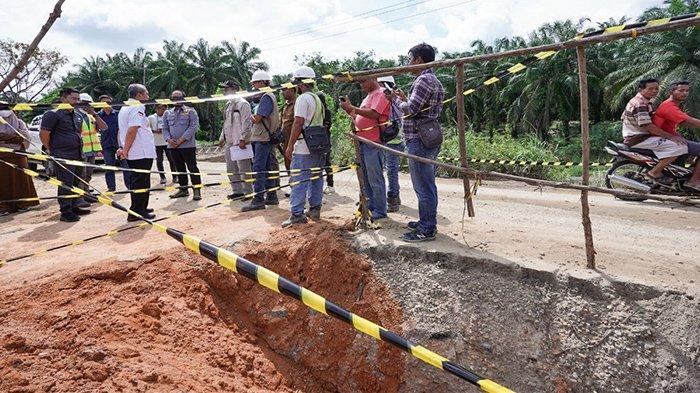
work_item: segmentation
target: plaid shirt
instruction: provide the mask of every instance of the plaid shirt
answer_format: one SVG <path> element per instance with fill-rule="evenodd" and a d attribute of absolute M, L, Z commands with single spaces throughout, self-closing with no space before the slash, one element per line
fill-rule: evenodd
<path fill-rule="evenodd" d="M 412 85 L 407 102 L 396 101 L 400 110 L 406 115 L 412 116 L 404 118 L 402 123 L 404 135 L 406 140 L 414 139 L 419 137 L 417 127 L 417 119 L 422 118 L 431 118 L 438 119 L 442 110 L 442 103 L 444 96 L 444 88 L 431 69 L 426 69 L 417 77 Z"/>
<path fill-rule="evenodd" d="M 650 100 L 645 98 L 641 93 L 637 93 L 627 104 L 621 118 L 623 127 L 622 128 L 623 137 L 632 137 L 636 135 L 644 135 L 649 134 L 643 127 L 652 123 L 653 108 Z"/>

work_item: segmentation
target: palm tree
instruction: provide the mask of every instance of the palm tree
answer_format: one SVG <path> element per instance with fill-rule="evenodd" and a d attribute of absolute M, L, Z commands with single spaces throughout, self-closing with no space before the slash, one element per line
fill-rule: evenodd
<path fill-rule="evenodd" d="M 91 94 L 95 98 L 103 94 L 116 95 L 119 91 L 119 84 L 115 78 L 112 69 L 103 58 L 91 56 L 83 59 L 83 63 L 77 66 L 77 71 L 70 74 L 65 80 L 65 84 L 73 86 L 84 92 Z"/>
<path fill-rule="evenodd" d="M 222 55 L 229 68 L 231 68 L 230 73 L 233 79 L 242 86 L 246 86 L 255 70 L 268 70 L 269 66 L 264 62 L 258 60 L 261 50 L 256 47 L 252 47 L 248 42 L 243 41 L 238 44 L 227 41 L 222 41 L 221 44 Z"/>
<path fill-rule="evenodd" d="M 641 79 L 647 77 L 655 77 L 660 79 L 662 88 L 667 88 L 673 81 L 684 80 L 691 82 L 691 96 L 700 98 L 700 30 L 690 27 L 685 29 L 650 35 L 642 37 L 624 46 L 618 59 L 618 69 L 609 74 L 606 80 L 608 88 L 606 92 L 610 102 L 610 107 L 613 112 L 619 113 L 627 102 L 636 92 L 636 83 Z M 646 20 L 667 17 L 700 11 L 700 2 L 693 0 L 673 0 L 665 2 L 667 8 L 653 8 L 643 13 L 639 20 Z M 697 113 L 700 108 L 700 101 L 696 99 L 687 101 L 687 109 L 693 113 Z"/>
<path fill-rule="evenodd" d="M 163 43 L 163 50 L 158 52 L 153 66 L 154 76 L 150 81 L 150 86 L 154 93 L 166 98 L 174 89 L 185 89 L 188 80 L 191 74 L 191 67 L 188 62 L 187 51 L 183 43 L 165 40 Z"/>
<path fill-rule="evenodd" d="M 153 60 L 153 54 L 143 48 L 138 48 L 130 58 L 126 53 L 120 52 L 113 56 L 108 56 L 107 62 L 111 63 L 116 80 L 120 81 L 120 91 L 117 95 L 126 99 L 126 89 L 129 84 L 136 83 L 148 84 L 148 70 L 152 68 Z"/>

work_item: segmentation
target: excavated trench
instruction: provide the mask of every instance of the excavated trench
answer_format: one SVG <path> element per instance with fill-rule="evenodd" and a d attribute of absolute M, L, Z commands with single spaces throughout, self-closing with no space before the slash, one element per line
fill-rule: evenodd
<path fill-rule="evenodd" d="M 278 295 L 178 247 L 171 251 L 134 261 L 114 261 L 97 264 L 80 272 L 4 291 L 0 313 L 0 391 L 19 392 L 132 391 L 340 392 L 453 392 L 478 391 L 467 383 L 423 363 L 384 343 L 380 343 L 339 321 L 316 312 L 290 298 Z M 414 247 L 360 247 L 343 229 L 326 224 L 273 233 L 267 242 L 234 245 L 241 254 L 363 316 L 401 334 L 482 375 L 520 392 L 696 392 L 700 383 L 700 308 L 697 300 L 683 294 L 633 284 L 583 279 L 530 270 L 505 263 L 421 250 Z"/>

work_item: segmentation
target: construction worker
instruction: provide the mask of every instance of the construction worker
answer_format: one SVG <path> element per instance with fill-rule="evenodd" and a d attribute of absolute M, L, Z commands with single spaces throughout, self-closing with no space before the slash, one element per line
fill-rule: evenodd
<path fill-rule="evenodd" d="M 290 205 L 291 214 L 289 218 L 282 223 L 282 227 L 288 227 L 292 225 L 307 223 L 307 217 L 316 220 L 320 219 L 321 208 L 323 196 L 323 179 L 321 178 L 308 182 L 312 174 L 308 169 L 322 166 L 325 162 L 327 152 L 311 151 L 308 146 L 302 132 L 313 127 L 323 127 L 324 109 L 319 97 L 313 92 L 315 73 L 310 67 L 302 66 L 293 73 L 293 81 L 296 85 L 298 95 L 295 104 L 294 114 L 295 116 L 288 146 L 284 155 L 290 160 L 292 169 L 306 169 L 291 178 L 290 182 L 301 181 L 291 188 Z M 308 195 L 309 210 L 305 214 L 305 207 Z"/>
<path fill-rule="evenodd" d="M 107 129 L 107 125 L 89 104 L 93 103 L 92 97 L 87 93 L 80 93 L 80 102 L 85 105 L 79 107 L 79 111 L 83 114 L 82 121 L 81 135 L 82 139 L 82 154 L 84 161 L 90 164 L 95 164 L 97 155 L 102 153 L 102 148 L 100 138 L 97 129 Z M 86 183 L 90 183 L 94 169 L 93 167 L 87 166 L 81 176 Z M 78 202 L 78 207 L 86 207 L 90 205 L 87 201 L 82 200 Z M 81 182 L 81 188 L 89 192 L 89 188 L 86 184 Z"/>
<path fill-rule="evenodd" d="M 252 188 L 256 194 L 249 204 L 242 207 L 242 212 L 265 209 L 265 205 L 278 205 L 279 201 L 275 190 L 264 195 L 263 191 L 276 186 L 278 182 L 270 179 L 270 171 L 280 170 L 275 151 L 275 145 L 271 141 L 271 135 L 280 128 L 278 104 L 275 95 L 271 92 L 265 92 L 261 96 L 252 116 L 252 132 L 251 139 L 254 153 L 253 168 L 256 178 Z M 269 74 L 262 70 L 256 70 L 251 78 L 251 86 L 256 89 L 262 89 L 269 86 L 271 79 Z"/>

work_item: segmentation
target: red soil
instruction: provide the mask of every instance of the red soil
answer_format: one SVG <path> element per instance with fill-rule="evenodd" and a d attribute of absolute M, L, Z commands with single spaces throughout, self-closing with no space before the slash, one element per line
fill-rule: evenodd
<path fill-rule="evenodd" d="M 4 291 L 0 315 L 0 391 L 15 392 L 140 391 L 335 392 L 397 392 L 407 357 L 398 350 L 356 331 L 341 321 L 316 313 L 297 301 L 272 292 L 246 279 L 216 266 L 204 258 L 178 248 L 169 253 L 149 257 L 137 262 L 113 262 L 97 264 L 71 275 Z M 350 251 L 339 229 L 326 225 L 314 225 L 298 230 L 280 231 L 272 234 L 268 243 L 246 245 L 243 255 L 359 314 L 396 331 L 402 322 L 402 314 L 385 286 L 375 279 L 366 260 Z"/>

